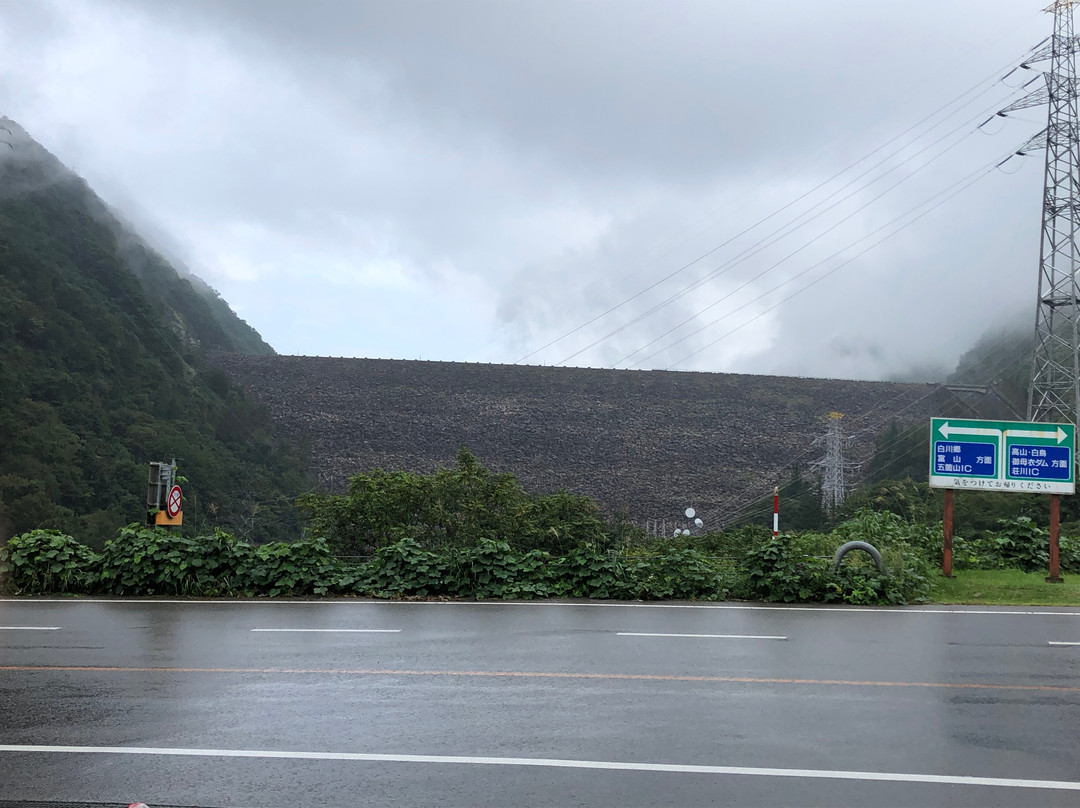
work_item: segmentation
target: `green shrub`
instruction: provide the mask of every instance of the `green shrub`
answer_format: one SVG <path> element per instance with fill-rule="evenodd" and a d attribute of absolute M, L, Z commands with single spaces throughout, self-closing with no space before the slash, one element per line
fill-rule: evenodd
<path fill-rule="evenodd" d="M 806 536 L 781 535 L 770 538 L 746 553 L 740 566 L 750 597 L 770 602 L 790 602 L 835 599 L 835 594 L 828 589 L 830 562 L 826 559 L 808 556 L 806 552 L 807 545 L 812 542 Z"/>
<path fill-rule="evenodd" d="M 326 538 L 336 553 L 366 555 L 408 537 L 429 550 L 470 547 L 487 540 L 505 541 L 518 551 L 539 549 L 562 554 L 582 542 L 603 544 L 608 541 L 598 507 L 591 499 L 564 491 L 542 496 L 529 495 L 510 474 L 495 474 L 484 468 L 472 454 L 463 449 L 457 455 L 457 469 L 442 469 L 430 475 L 374 470 L 351 477 L 348 493 L 336 496 L 306 495 L 297 502 L 307 513 L 312 534 Z"/>
<path fill-rule="evenodd" d="M 516 588 L 510 596 L 523 599 L 543 598 L 552 597 L 562 591 L 556 582 L 557 568 L 557 562 L 548 552 L 534 549 L 521 556 L 517 564 L 518 570 Z"/>
<path fill-rule="evenodd" d="M 564 553 L 583 543 L 606 547 L 612 543 L 601 518 L 599 508 L 592 499 L 565 491 L 547 495 L 531 496 L 523 493 L 525 501 L 519 506 L 517 518 L 505 526 L 505 535 L 516 548 L 524 550 L 544 550 L 551 553 Z"/>
<path fill-rule="evenodd" d="M 1049 531 L 1036 525 L 1029 517 L 1022 516 L 998 521 L 998 530 L 988 532 L 984 540 L 987 551 L 988 558 L 1002 567 L 1019 569 L 1026 572 L 1034 572 L 1048 569 L 1049 562 Z"/>
<path fill-rule="evenodd" d="M 83 594 L 93 591 L 99 579 L 100 557 L 91 549 L 70 536 L 51 530 L 35 530 L 10 538 L 5 549 L 0 549 L 0 564 L 10 576 L 10 584 L 15 594 Z"/>
<path fill-rule="evenodd" d="M 594 544 L 582 543 L 552 565 L 553 595 L 607 599 L 632 599 L 637 597 L 639 586 L 633 572 L 622 557 L 606 551 Z"/>
<path fill-rule="evenodd" d="M 392 545 L 379 549 L 375 557 L 364 569 L 362 588 L 369 593 L 382 597 L 389 597 L 406 595 L 427 596 L 446 594 L 448 590 L 448 576 L 449 564 L 445 556 L 426 550 L 413 538 L 404 538 Z"/>
<path fill-rule="evenodd" d="M 166 530 L 132 524 L 119 531 L 116 538 L 107 541 L 101 555 L 100 589 L 109 595 L 152 595 L 207 596 L 231 594 L 239 590 L 236 572 L 239 564 L 251 550 L 251 546 L 235 539 L 227 533 L 217 532 L 213 536 L 189 538 Z"/>
<path fill-rule="evenodd" d="M 355 576 L 350 576 L 347 568 L 332 554 L 324 539 L 306 539 L 292 542 L 277 542 L 250 548 L 237 559 L 236 580 L 238 590 L 247 595 L 290 596 L 324 595 L 346 589 L 355 582 Z"/>
<path fill-rule="evenodd" d="M 320 595 L 341 589 L 351 582 L 342 563 L 334 558 L 324 541 L 316 539 L 253 546 L 219 530 L 212 536 L 188 538 L 166 531 L 132 524 L 121 530 L 117 538 L 107 542 L 102 555 L 100 578 L 102 592 L 119 595 L 221 596 L 228 595 Z"/>
<path fill-rule="evenodd" d="M 1040 527 L 1028 516 L 997 520 L 997 530 L 987 531 L 980 537 L 973 539 L 953 537 L 953 561 L 955 569 L 1017 569 L 1027 572 L 1046 571 L 1049 564 L 1049 530 Z M 1068 537 L 1059 537 L 1060 560 L 1063 569 L 1080 571 L 1080 548 Z"/>
<path fill-rule="evenodd" d="M 460 550 L 453 561 L 450 587 L 456 595 L 480 599 L 491 598 L 530 598 L 551 596 L 553 589 L 550 574 L 552 562 L 550 555 L 544 551 L 532 550 L 523 554 L 511 548 L 507 542 L 482 540 L 477 546 Z"/>
<path fill-rule="evenodd" d="M 665 553 L 642 558 L 639 564 L 632 570 L 638 581 L 638 596 L 647 599 L 718 600 L 727 597 L 728 591 L 721 565 L 705 556 L 702 552 L 692 549 L 671 549 Z"/>
<path fill-rule="evenodd" d="M 936 571 L 936 563 L 931 562 L 920 552 L 903 542 L 896 542 L 891 545 L 880 548 L 885 572 L 880 573 L 867 554 L 850 554 L 846 556 L 839 570 L 833 574 L 828 586 L 835 598 L 856 605 L 869 605 L 873 604 L 894 605 L 925 601 L 929 597 L 932 577 Z"/>
<path fill-rule="evenodd" d="M 855 513 L 852 517 L 838 525 L 831 533 L 831 539 L 839 545 L 851 541 L 865 541 L 881 549 L 897 543 L 902 543 L 932 554 L 936 553 L 940 556 L 943 543 L 943 535 L 940 523 L 936 525 L 908 522 L 893 512 L 864 509 Z"/>
<path fill-rule="evenodd" d="M 952 558 L 954 570 L 983 569 L 996 567 L 996 564 L 989 563 L 987 559 L 985 543 L 978 540 L 970 540 L 962 536 L 954 535 L 952 545 Z"/>
<path fill-rule="evenodd" d="M 894 514 L 863 512 L 830 534 L 782 535 L 768 540 L 746 553 L 740 565 L 743 592 L 750 597 L 772 602 L 845 602 L 855 604 L 900 604 L 920 601 L 928 598 L 934 563 L 923 548 L 907 543 L 911 540 L 924 544 L 930 541 L 932 530 L 908 524 Z M 856 540 L 869 541 L 881 552 L 885 572 L 881 574 L 866 553 L 851 553 L 845 557 L 838 571 L 834 571 L 834 553 L 843 543 Z"/>
<path fill-rule="evenodd" d="M 1074 573 L 1080 573 L 1080 541 L 1073 537 L 1061 535 L 1059 538 L 1059 562 L 1062 571 Z"/>
<path fill-rule="evenodd" d="M 728 530 L 694 534 L 676 537 L 666 536 L 654 538 L 647 542 L 647 547 L 654 552 L 663 553 L 675 549 L 689 549 L 697 551 L 707 556 L 737 560 L 752 548 L 771 537 L 771 528 L 755 525 L 744 525 Z"/>

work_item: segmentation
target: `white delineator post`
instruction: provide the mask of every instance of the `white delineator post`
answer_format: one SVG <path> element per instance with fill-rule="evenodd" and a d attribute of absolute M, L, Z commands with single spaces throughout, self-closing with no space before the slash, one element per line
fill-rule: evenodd
<path fill-rule="evenodd" d="M 778 535 L 778 524 L 779 502 L 778 487 L 774 487 L 773 530 L 773 535 L 774 537 Z"/>

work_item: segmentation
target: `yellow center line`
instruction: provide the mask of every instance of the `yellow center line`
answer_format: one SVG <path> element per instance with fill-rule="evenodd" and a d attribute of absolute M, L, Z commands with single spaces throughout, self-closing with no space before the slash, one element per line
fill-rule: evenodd
<path fill-rule="evenodd" d="M 1066 693 L 1080 692 L 1080 686 L 977 683 L 957 682 L 914 682 L 795 678 L 678 675 L 565 672 L 440 670 L 382 669 L 344 669 L 180 667 L 77 666 L 0 666 L 0 672 L 87 672 L 110 673 L 184 673 L 294 675 L 433 677 L 496 678 L 646 681 L 727 684 L 915 688 L 964 689 Z"/>

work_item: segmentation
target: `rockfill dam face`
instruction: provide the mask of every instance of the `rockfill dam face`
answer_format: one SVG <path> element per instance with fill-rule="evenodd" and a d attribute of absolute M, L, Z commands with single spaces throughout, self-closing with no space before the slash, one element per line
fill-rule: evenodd
<path fill-rule="evenodd" d="M 902 424 L 921 422 L 940 412 L 946 391 L 935 385 L 668 371 L 639 371 L 399 360 L 217 354 L 211 361 L 270 411 L 277 432 L 285 438 L 311 443 L 313 472 L 329 491 L 344 491 L 350 476 L 372 468 L 426 472 L 453 465 L 458 448 L 467 447 L 492 471 L 513 473 L 528 490 L 545 494 L 562 488 L 595 498 L 607 514 L 622 513 L 639 525 L 656 518 L 673 525 L 691 505 L 711 528 L 719 525 L 733 508 L 767 496 L 799 466 L 805 472 L 818 453 L 812 442 L 825 433 L 828 413 L 843 412 L 847 434 L 857 433 L 849 456 L 857 461 L 871 454 L 874 436 L 894 420 Z"/>

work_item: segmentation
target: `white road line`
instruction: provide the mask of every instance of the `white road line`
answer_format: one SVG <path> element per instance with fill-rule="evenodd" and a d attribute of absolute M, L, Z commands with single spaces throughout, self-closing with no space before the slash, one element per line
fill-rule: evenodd
<path fill-rule="evenodd" d="M 406 763 L 445 765 L 461 764 L 622 771 L 746 776 L 893 782 L 1049 790 L 1080 791 L 1080 782 L 952 775 L 859 771 L 749 767 L 535 758 L 388 754 L 333 752 L 180 748 L 20 745 L 0 744 L 0 752 L 68 754 L 92 753 L 143 756 L 175 756 L 221 758 L 241 758 Z"/>
<path fill-rule="evenodd" d="M 42 626 L 0 626 L 0 631 L 53 631 L 60 630 L 62 627 L 48 626 L 50 627 Z"/>
<path fill-rule="evenodd" d="M 240 605 L 265 606 L 309 606 L 313 607 L 340 606 L 367 607 L 434 606 L 451 607 L 455 606 L 474 607 L 598 608 L 675 609 L 790 612 L 829 612 L 849 615 L 886 614 L 902 616 L 913 615 L 1035 616 L 1053 616 L 1080 617 L 1080 607 L 1070 611 L 1042 611 L 1027 609 L 979 609 L 841 606 L 789 606 L 701 603 L 632 603 L 541 601 L 369 601 L 355 599 L 285 600 L 265 599 L 197 600 L 142 598 L 81 598 L 77 600 L 54 598 L 0 598 L 0 605 L 26 605 L 63 603 L 69 605 L 92 603 L 106 603 L 115 605 L 142 604 L 232 606 Z"/>
<path fill-rule="evenodd" d="M 776 640 L 788 640 L 787 636 L 748 635 L 726 634 L 692 634 L 658 633 L 618 632 L 616 636 L 637 637 L 689 638 L 728 639 Z"/>
<path fill-rule="evenodd" d="M 1080 642 L 1072 642 L 1054 641 L 1050 641 L 1047 645 L 1054 647 L 1067 647 L 1080 646 Z"/>
<path fill-rule="evenodd" d="M 253 628 L 250 632 L 284 633 L 288 632 L 295 633 L 400 633 L 401 630 L 377 629 L 325 629 L 303 628 Z"/>

